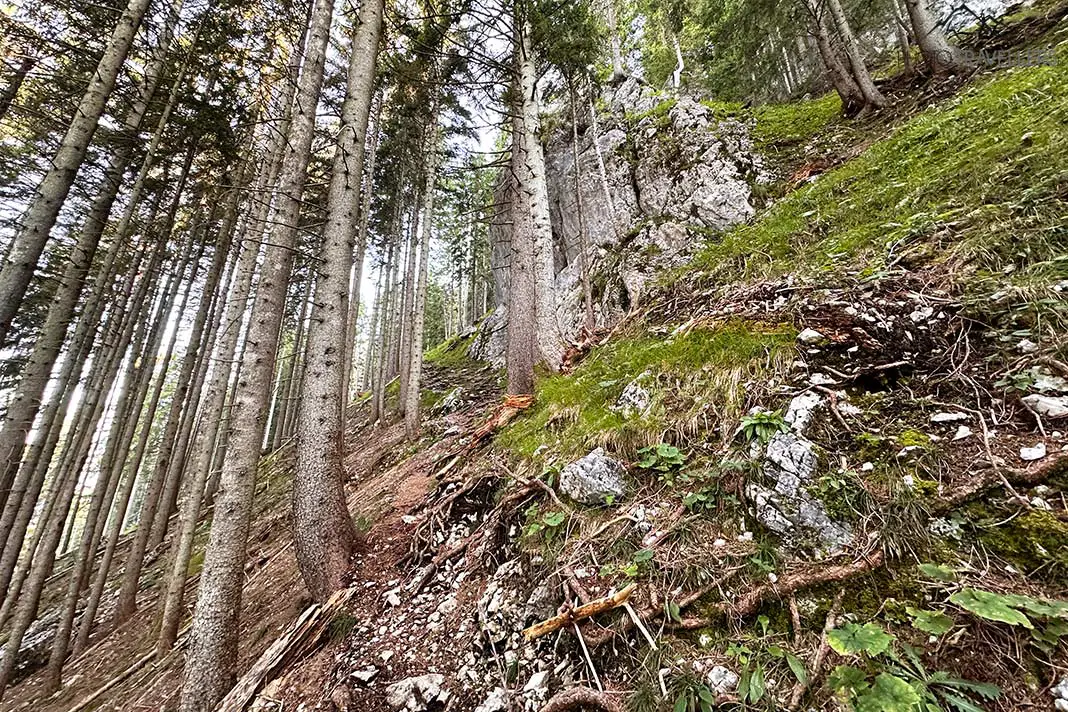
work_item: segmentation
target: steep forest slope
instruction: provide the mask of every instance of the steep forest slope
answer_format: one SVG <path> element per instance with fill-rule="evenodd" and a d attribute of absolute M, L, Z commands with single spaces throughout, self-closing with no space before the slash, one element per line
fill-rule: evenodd
<path fill-rule="evenodd" d="M 500 307 L 473 333 L 433 351 L 424 395 L 428 419 L 419 445 L 405 443 L 402 423 L 370 426 L 366 401 L 350 409 L 348 502 L 364 534 L 351 589 L 321 607 L 304 598 L 288 538 L 288 444 L 263 461 L 245 590 L 242 666 L 250 672 L 221 709 L 294 710 L 706 710 L 722 704 L 738 709 L 1007 710 L 1068 709 L 1068 442 L 1063 431 L 1068 408 L 1068 30 L 1062 5 L 1007 25 L 1005 46 L 1054 46 L 1051 64 L 979 72 L 962 84 L 914 86 L 899 75 L 883 82 L 894 107 L 856 122 L 840 119 L 836 97 L 756 108 L 667 99 L 628 81 L 599 106 L 599 133 L 586 124 L 576 177 L 567 124 L 548 140 L 559 262 L 571 265 L 569 183 L 577 179 L 594 241 L 607 248 L 588 268 L 599 315 L 612 317 L 612 330 L 576 336 L 563 373 L 542 375 L 533 404 L 499 401 Z M 73 662 L 65 688 L 41 700 L 33 646 L 47 651 L 48 617 L 27 643 L 23 677 L 0 710 L 162 709 L 174 700 L 182 655 L 152 661 L 151 613 L 143 613 Z M 582 324 L 581 266 L 559 273 L 560 320 L 574 336 Z M 160 595 L 150 575 L 140 595 Z M 58 563 L 52 601 L 63 589 Z"/>

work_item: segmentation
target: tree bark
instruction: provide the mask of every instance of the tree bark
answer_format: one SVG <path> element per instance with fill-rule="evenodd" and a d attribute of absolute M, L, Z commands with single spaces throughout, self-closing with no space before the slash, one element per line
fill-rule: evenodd
<path fill-rule="evenodd" d="M 935 75 L 951 74 L 969 69 L 969 67 L 960 54 L 949 42 L 946 36 L 925 0 L 903 0 L 913 29 L 914 36 L 930 72 Z"/>
<path fill-rule="evenodd" d="M 113 32 L 63 139 L 51 161 L 51 167 L 40 185 L 25 214 L 0 273 L 0 346 L 6 342 L 11 323 L 19 308 L 50 234 L 86 154 L 87 150 L 147 8 L 151 0 L 130 0 Z"/>
<path fill-rule="evenodd" d="M 346 373 L 348 295 L 354 248 L 353 242 L 363 173 L 364 155 L 382 21 L 383 0 L 365 0 L 360 6 L 350 54 L 346 92 L 334 158 L 327 205 L 327 213 L 308 334 L 305 384 L 299 405 L 296 469 L 293 485 L 293 508 L 296 558 L 307 587 L 315 600 L 322 601 L 344 586 L 350 568 L 356 533 L 345 501 L 343 464 Z"/>
<path fill-rule="evenodd" d="M 812 27 L 820 57 L 841 100 L 844 116 L 853 117 L 864 108 L 866 101 L 859 87 L 848 70 L 839 58 L 832 45 L 829 32 L 820 6 L 817 0 L 806 0 L 806 6 L 812 18 Z"/>
<path fill-rule="evenodd" d="M 876 87 L 864 61 L 860 46 L 850 25 L 839 0 L 824 0 L 839 33 L 851 70 L 854 79 L 867 104 L 876 107 L 882 107 L 887 104 L 887 100 Z"/>
<path fill-rule="evenodd" d="M 425 323 L 426 300 L 430 246 L 433 231 L 434 201 L 438 161 L 438 149 L 439 133 L 436 101 L 431 108 L 429 135 L 426 147 L 425 183 L 420 242 L 420 255 L 415 287 L 411 332 L 412 336 L 410 359 L 408 374 L 407 402 L 404 409 L 406 437 L 411 440 L 418 439 L 420 428 L 420 404 L 423 349 L 423 334 Z"/>
<path fill-rule="evenodd" d="M 231 417 L 228 449 L 215 502 L 215 514 L 207 546 L 179 704 L 180 712 L 210 712 L 234 683 L 245 556 L 257 467 L 261 452 L 283 304 L 297 238 L 299 212 L 305 184 L 333 9 L 333 0 L 316 0 L 311 16 L 305 59 L 298 86 L 294 117 L 289 131 L 287 156 L 283 164 L 273 228 L 266 250 L 250 321 Z"/>

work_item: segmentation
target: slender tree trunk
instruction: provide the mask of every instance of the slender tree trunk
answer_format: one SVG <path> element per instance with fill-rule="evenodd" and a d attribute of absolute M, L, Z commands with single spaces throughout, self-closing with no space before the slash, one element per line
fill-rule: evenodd
<path fill-rule="evenodd" d="M 36 65 L 38 61 L 36 57 L 30 54 L 25 54 L 22 58 L 11 79 L 8 84 L 0 94 L 0 120 L 3 120 L 17 96 L 20 89 L 26 78 Z"/>
<path fill-rule="evenodd" d="M 365 147 L 382 22 L 383 0 L 365 0 L 360 7 L 350 55 L 347 84 L 327 203 L 327 213 L 308 335 L 305 387 L 299 405 L 297 460 L 293 488 L 293 508 L 296 558 L 306 585 L 316 600 L 323 601 L 335 591 L 345 586 L 356 536 L 345 498 L 343 465 L 346 374 L 348 291 L 354 248 L 353 242 L 362 180 Z"/>
<path fill-rule="evenodd" d="M 830 35 L 821 8 L 816 0 L 805 0 L 812 19 L 812 27 L 820 57 L 841 100 L 844 115 L 848 117 L 854 116 L 862 110 L 866 103 L 864 96 L 856 82 L 835 51 L 831 43 Z"/>
<path fill-rule="evenodd" d="M 507 392 L 512 395 L 532 395 L 534 391 L 534 368 L 537 358 L 537 348 L 535 338 L 537 327 L 534 267 L 534 244 L 529 207 L 517 179 L 508 183 L 509 209 L 506 218 L 510 223 L 510 245 L 506 358 L 507 376 Z M 513 119 L 511 168 L 513 175 L 519 176 L 525 157 L 522 121 L 517 114 Z"/>
<path fill-rule="evenodd" d="M 129 502 L 149 438 L 168 370 L 178 330 L 173 328 L 161 361 L 160 370 L 143 416 L 141 432 L 132 457 L 127 463 L 126 458 L 138 421 L 137 415 L 145 400 L 164 327 L 172 312 L 188 261 L 193 264 L 177 313 L 182 314 L 189 296 L 204 247 L 195 227 L 189 233 L 186 251 L 156 315 L 137 377 L 141 384 L 122 423 L 117 423 L 117 429 L 125 429 L 123 441 L 110 466 L 113 473 L 106 480 L 118 480 L 125 466 L 125 479 L 119 490 L 118 499 L 111 514 L 112 530 L 121 532 Z M 67 595 L 62 607 L 43 684 L 45 690 L 51 692 L 60 688 L 63 665 L 69 652 L 70 638 L 81 592 L 89 575 L 96 543 L 93 536 L 95 524 L 105 503 L 102 497 L 91 510 L 68 582 Z M 109 569 L 113 547 L 109 536 L 108 549 L 100 568 L 105 577 Z M 200 245 L 197 253 L 190 261 L 188 249 L 198 241 Z"/>
<path fill-rule="evenodd" d="M 882 107 L 887 104 L 887 100 L 876 87 L 864 61 L 860 46 L 854 34 L 839 0 L 824 0 L 837 29 L 852 71 L 852 75 L 867 104 L 876 107 Z"/>
<path fill-rule="evenodd" d="M 405 406 L 405 428 L 407 439 L 414 440 L 419 437 L 421 415 L 420 408 L 421 383 L 428 269 L 431 241 L 433 232 L 434 200 L 437 172 L 439 131 L 438 126 L 437 105 L 432 106 L 426 153 L 424 200 L 422 208 L 422 223 L 418 272 L 415 287 L 412 324 L 412 342 L 408 375 L 407 402 Z"/>
<path fill-rule="evenodd" d="M 423 189 L 416 193 L 416 198 L 411 207 L 411 216 L 407 233 L 406 263 L 402 282 L 403 296 L 401 301 L 399 353 L 397 362 L 399 377 L 398 401 L 397 408 L 399 414 L 403 415 L 407 404 L 412 347 L 412 321 L 417 275 L 417 246 L 419 226 L 419 208 L 423 199 Z M 422 187 L 425 176 L 421 174 L 419 183 Z"/>
<path fill-rule="evenodd" d="M 183 411 L 195 407 L 195 399 L 189 397 L 195 369 L 199 364 L 204 350 L 211 346 L 202 342 L 212 304 L 211 296 L 215 293 L 227 262 L 240 192 L 234 189 L 230 202 L 203 288 L 202 295 L 190 332 L 189 345 L 183 358 L 167 418 L 161 435 L 159 451 L 145 491 L 138 519 L 139 523 L 126 558 L 122 581 L 115 607 L 114 619 L 117 626 L 128 619 L 136 610 L 136 598 L 142 564 L 161 494 L 166 483 L 168 469 L 172 462 Z"/>
<path fill-rule="evenodd" d="M 11 323 L 19 308 L 50 234 L 86 154 L 87 150 L 147 8 L 151 0 L 130 0 L 114 30 L 64 137 L 51 162 L 51 167 L 40 185 L 23 218 L 0 273 L 0 346 L 6 342 Z"/>
<path fill-rule="evenodd" d="M 366 147 L 357 238 L 353 260 L 353 273 L 349 295 L 347 328 L 345 340 L 346 349 L 344 394 L 346 406 L 351 400 L 350 383 L 354 368 L 354 351 L 361 300 L 361 284 L 363 277 L 363 264 L 365 259 L 372 201 L 374 196 L 374 174 L 379 137 L 382 107 L 385 98 L 381 91 L 376 97 L 373 111 L 374 119 L 369 125 Z"/>
<path fill-rule="evenodd" d="M 379 350 L 373 383 L 371 422 L 376 423 L 382 420 L 385 413 L 385 390 L 387 382 L 387 371 L 389 355 L 392 347 L 390 337 L 392 324 L 391 319 L 393 308 L 393 294 L 392 285 L 397 257 L 397 249 L 396 245 L 399 240 L 399 213 L 394 218 L 393 238 L 389 244 L 386 262 L 383 266 L 384 276 L 381 302 Z"/>
<path fill-rule="evenodd" d="M 909 26 L 908 22 L 903 15 L 902 8 L 900 2 L 903 0 L 893 0 L 892 5 L 893 21 L 896 38 L 902 55 L 903 67 L 904 74 L 911 76 L 915 72 L 912 60 Z"/>
<path fill-rule="evenodd" d="M 4 505 L 20 462 L 27 436 L 41 406 L 41 399 L 59 355 L 87 275 L 92 263 L 109 215 L 132 157 L 133 141 L 120 143 L 106 168 L 100 193 L 94 201 L 78 237 L 31 354 L 23 370 L 16 391 L 9 402 L 0 427 L 0 491 L 0 509 Z M 163 70 L 163 55 L 172 35 L 173 21 L 166 26 L 156 58 L 149 66 L 137 100 L 126 116 L 123 132 L 133 137 L 138 132 Z M 143 169 L 131 189 L 127 209 L 132 214 L 143 190 L 145 175 L 153 163 L 158 145 L 158 141 L 150 144 Z M 117 241 L 128 227 L 130 217 L 117 225 Z M 165 126 L 173 105 L 163 111 L 159 124 Z M 104 261 L 113 265 L 113 256 Z"/>
<path fill-rule="evenodd" d="M 215 502 L 215 514 L 207 546 L 179 704 L 180 712 L 209 712 L 231 687 L 236 677 L 238 631 L 247 541 L 258 461 L 260 457 L 286 287 L 290 274 L 299 223 L 299 210 L 304 190 L 333 10 L 333 0 L 316 0 L 309 29 L 304 64 L 298 84 L 298 94 L 279 186 L 278 204 L 252 311 L 230 423 L 229 445 Z"/>

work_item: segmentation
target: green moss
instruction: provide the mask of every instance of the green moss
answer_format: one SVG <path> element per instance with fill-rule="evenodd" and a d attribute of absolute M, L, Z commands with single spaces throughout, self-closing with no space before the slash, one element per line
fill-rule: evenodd
<path fill-rule="evenodd" d="M 1068 573 L 1068 523 L 1061 522 L 1052 511 L 1034 509 L 996 527 L 983 530 L 979 539 L 995 553 L 1029 573 L 1041 570 L 1043 576 L 1061 577 Z"/>
<path fill-rule="evenodd" d="M 967 268 L 982 296 L 1003 289 L 1022 289 L 1026 300 L 1039 283 L 1050 284 L 1050 277 L 1068 272 L 1064 251 L 1063 188 L 1068 172 L 1063 158 L 1068 152 L 1068 48 L 1060 49 L 1056 65 L 1003 71 L 907 121 L 890 136 L 871 145 L 863 154 L 790 194 L 753 223 L 737 227 L 708 244 L 693 264 L 708 281 L 728 282 L 742 279 L 867 267 L 872 277 L 880 274 L 890 262 L 914 266 L 917 260 L 943 259 Z M 766 108 L 763 140 L 781 140 L 790 135 L 787 121 Z M 1066 309 L 1048 294 L 1039 306 L 1049 312 Z"/>
<path fill-rule="evenodd" d="M 470 345 L 474 338 L 474 334 L 466 337 L 453 337 L 439 344 L 424 354 L 424 362 L 446 368 L 456 368 L 470 365 L 474 362 L 468 357 L 467 352 Z"/>
<path fill-rule="evenodd" d="M 756 125 L 752 135 L 758 146 L 765 149 L 800 143 L 810 140 L 833 123 L 841 118 L 841 101 L 837 94 L 833 92 L 817 99 L 781 104 L 768 104 L 755 109 Z"/>
<path fill-rule="evenodd" d="M 931 448 L 931 440 L 929 436 L 921 431 L 912 428 L 908 428 L 898 434 L 896 438 L 897 442 L 900 447 L 919 447 L 925 449 Z"/>
<path fill-rule="evenodd" d="M 497 437 L 498 446 L 528 458 L 544 444 L 557 456 L 568 459 L 599 445 L 631 458 L 638 448 L 664 440 L 666 431 L 695 432 L 709 424 L 722 423 L 721 431 L 732 430 L 748 396 L 747 382 L 764 380 L 770 371 L 783 369 L 789 364 L 794 336 L 793 327 L 757 325 L 735 322 L 712 329 L 695 329 L 683 335 L 666 338 L 646 337 L 620 338 L 597 350 L 571 375 L 552 375 L 538 379 L 535 408 Z M 625 386 L 645 372 L 654 403 L 646 414 L 626 417 L 612 408 Z"/>

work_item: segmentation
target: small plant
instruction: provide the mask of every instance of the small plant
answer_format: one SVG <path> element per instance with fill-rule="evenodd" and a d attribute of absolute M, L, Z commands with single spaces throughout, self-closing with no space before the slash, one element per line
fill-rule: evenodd
<path fill-rule="evenodd" d="M 1030 632 L 1032 642 L 1038 649 L 1048 653 L 1056 649 L 1063 637 L 1068 636 L 1068 601 L 1038 599 L 1027 596 L 1012 594 L 1002 594 L 966 587 L 949 597 L 949 602 L 976 616 L 990 621 L 1023 627 Z"/>
<path fill-rule="evenodd" d="M 526 512 L 527 523 L 524 527 L 523 534 L 526 538 L 533 539 L 540 535 L 548 539 L 552 539 L 567 519 L 567 513 L 560 511 L 550 511 L 542 514 L 537 504 L 530 506 Z"/>
<path fill-rule="evenodd" d="M 746 441 L 751 442 L 757 441 L 764 445 L 775 435 L 786 431 L 790 428 L 780 412 L 756 412 L 743 417 L 739 429 Z"/>
<path fill-rule="evenodd" d="M 661 477 L 670 480 L 670 475 L 675 472 L 685 464 L 687 457 L 679 448 L 665 443 L 661 443 L 657 445 L 643 448 L 637 451 L 640 458 L 636 466 L 642 469 L 649 470 L 661 473 Z"/>
<path fill-rule="evenodd" d="M 942 712 L 951 710 L 955 712 L 981 712 L 976 699 L 995 700 L 1000 696 L 1000 689 L 993 685 L 957 679 L 944 672 L 928 672 L 915 649 L 902 643 L 900 654 L 895 646 L 895 637 L 874 623 L 849 623 L 828 633 L 828 644 L 837 654 L 855 659 L 858 665 L 838 665 L 828 678 L 828 685 L 856 712 Z"/>

